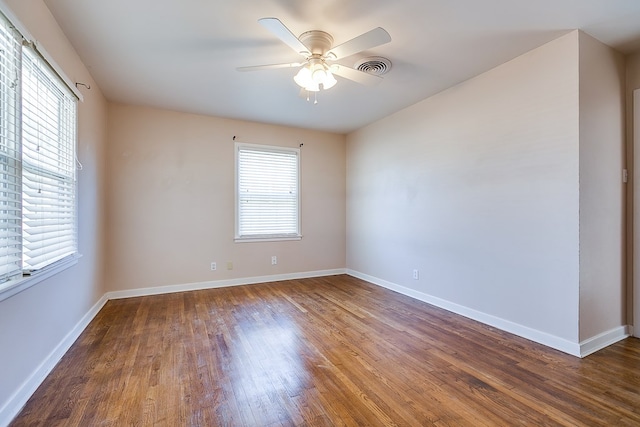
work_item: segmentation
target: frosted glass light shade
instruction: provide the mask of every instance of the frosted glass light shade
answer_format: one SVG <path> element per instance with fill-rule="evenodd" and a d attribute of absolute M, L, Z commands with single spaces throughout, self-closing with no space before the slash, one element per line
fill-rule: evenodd
<path fill-rule="evenodd" d="M 302 67 L 299 71 L 294 78 L 294 80 L 300 87 L 305 88 L 308 86 L 312 85 L 314 83 L 312 78 L 310 69 L 307 67 Z"/>
<path fill-rule="evenodd" d="M 331 72 L 327 70 L 326 73 L 324 81 L 322 82 L 323 86 L 323 89 L 326 90 L 334 86 L 337 82 L 337 80 L 336 80 Z"/>

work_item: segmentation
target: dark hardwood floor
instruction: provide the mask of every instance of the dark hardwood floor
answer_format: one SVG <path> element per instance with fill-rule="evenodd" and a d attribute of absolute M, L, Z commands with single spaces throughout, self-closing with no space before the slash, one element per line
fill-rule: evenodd
<path fill-rule="evenodd" d="M 348 276 L 337 276 L 109 301 L 29 401 L 12 426 L 316 426 L 506 426 L 524 425 L 603 426 L 640 426 L 640 340 L 629 338 L 581 360 Z"/>

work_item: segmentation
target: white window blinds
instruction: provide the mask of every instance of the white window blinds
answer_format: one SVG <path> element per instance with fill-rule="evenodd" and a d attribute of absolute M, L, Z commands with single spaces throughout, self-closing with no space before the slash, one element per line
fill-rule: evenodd
<path fill-rule="evenodd" d="M 0 282 L 21 274 L 21 246 L 22 242 L 21 231 L 21 180 L 20 157 L 20 85 L 21 39 L 6 19 L 0 15 Z"/>
<path fill-rule="evenodd" d="M 27 272 L 39 269 L 76 252 L 76 183 L 75 170 L 76 113 L 77 99 L 33 49 L 26 47 L 23 51 L 22 74 L 22 169 L 23 191 L 23 269 Z"/>
<path fill-rule="evenodd" d="M 244 144 L 236 144 L 237 178 L 237 224 L 236 239 L 285 238 L 300 238 L 299 219 L 299 150 L 295 149 Z"/>

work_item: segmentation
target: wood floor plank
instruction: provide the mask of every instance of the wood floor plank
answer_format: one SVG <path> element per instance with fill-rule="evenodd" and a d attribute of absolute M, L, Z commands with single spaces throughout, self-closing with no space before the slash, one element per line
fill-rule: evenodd
<path fill-rule="evenodd" d="M 11 426 L 366 426 L 484 426 L 507 425 L 579 426 L 640 426 L 640 340 L 631 337 L 581 360 L 349 276 L 343 275 L 109 301 L 31 398 Z"/>

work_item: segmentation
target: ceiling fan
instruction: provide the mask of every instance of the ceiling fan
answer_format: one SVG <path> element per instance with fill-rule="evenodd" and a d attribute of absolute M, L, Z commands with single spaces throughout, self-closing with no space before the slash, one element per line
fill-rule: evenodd
<path fill-rule="evenodd" d="M 237 71 L 249 71 L 284 68 L 292 68 L 301 67 L 293 80 L 306 92 L 318 92 L 321 88 L 325 90 L 332 87 L 337 83 L 334 74 L 361 84 L 370 85 L 378 83 L 382 78 L 376 75 L 368 73 L 333 62 L 371 48 L 390 42 L 392 37 L 383 28 L 378 27 L 337 46 L 333 47 L 333 37 L 327 32 L 315 30 L 305 32 L 297 38 L 278 18 L 262 18 L 257 21 L 297 53 L 304 58 L 299 62 L 239 67 Z"/>

